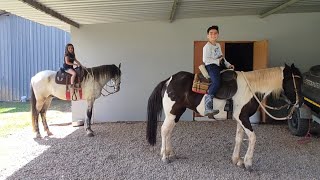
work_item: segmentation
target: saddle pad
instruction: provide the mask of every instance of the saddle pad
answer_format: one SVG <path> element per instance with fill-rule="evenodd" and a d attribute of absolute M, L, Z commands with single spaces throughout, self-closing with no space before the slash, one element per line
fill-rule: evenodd
<path fill-rule="evenodd" d="M 194 79 L 192 87 L 192 91 L 198 93 L 202 94 L 206 94 L 209 87 L 210 83 L 207 79 L 202 76 L 202 74 L 198 73 L 194 75 Z"/>

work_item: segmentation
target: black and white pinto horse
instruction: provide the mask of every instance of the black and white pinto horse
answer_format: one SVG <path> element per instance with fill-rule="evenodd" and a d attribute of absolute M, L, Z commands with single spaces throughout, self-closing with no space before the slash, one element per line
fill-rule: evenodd
<path fill-rule="evenodd" d="M 254 150 L 256 141 L 256 136 L 249 119 L 256 111 L 259 106 L 258 101 L 254 98 L 253 93 L 260 101 L 270 94 L 278 97 L 283 93 L 286 97 L 288 101 L 290 99 L 292 107 L 301 106 L 302 102 L 301 89 L 302 80 L 300 71 L 292 64 L 291 66 L 279 67 L 265 69 L 246 72 L 240 72 L 236 71 L 237 75 L 235 81 L 237 85 L 237 89 L 232 97 L 233 101 L 233 117 L 237 123 L 235 145 L 232 157 L 232 162 L 241 168 L 244 165 L 247 170 L 251 170 Z M 167 79 L 161 82 L 156 86 L 151 95 L 148 102 L 147 113 L 147 139 L 150 145 L 156 145 L 157 123 L 164 109 L 165 118 L 161 128 L 162 145 L 161 149 L 162 161 L 169 162 L 170 158 L 176 157 L 171 144 L 172 131 L 174 127 L 183 113 L 188 108 L 204 116 L 205 105 L 204 100 L 204 95 L 193 92 L 192 89 L 194 74 L 187 72 L 178 72 Z M 240 147 L 243 140 L 244 131 L 248 137 L 248 148 L 243 161 L 240 157 Z M 214 117 L 219 116 L 220 113 L 225 113 L 223 110 L 227 100 L 219 99 L 213 99 L 213 107 L 221 112 Z"/>
<path fill-rule="evenodd" d="M 32 126 L 36 139 L 41 137 L 38 124 L 39 114 L 41 115 L 43 125 L 46 132 L 48 136 L 52 135 L 48 127 L 46 119 L 46 112 L 50 106 L 53 96 L 66 101 L 66 85 L 57 84 L 55 81 L 56 71 L 45 70 L 38 73 L 31 78 L 31 104 Z M 84 78 L 81 83 L 82 91 L 82 99 L 85 99 L 87 102 L 87 115 L 85 119 L 85 128 L 86 132 L 89 137 L 94 136 L 93 132 L 91 129 L 91 123 L 92 111 L 94 102 L 97 98 L 101 96 L 102 92 L 101 91 L 108 82 L 112 82 L 110 86 L 114 88 L 110 94 L 120 91 L 121 75 L 121 62 L 118 67 L 115 65 L 104 65 L 96 67 L 86 69 L 84 72 Z"/>

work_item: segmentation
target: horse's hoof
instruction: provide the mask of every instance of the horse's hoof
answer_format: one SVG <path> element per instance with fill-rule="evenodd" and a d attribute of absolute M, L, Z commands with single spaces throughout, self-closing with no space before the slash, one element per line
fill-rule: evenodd
<path fill-rule="evenodd" d="M 245 168 L 243 161 L 244 160 L 239 159 L 237 163 L 236 164 L 237 166 L 241 168 Z"/>
<path fill-rule="evenodd" d="M 232 158 L 232 162 L 234 165 L 238 165 L 237 164 L 239 160 L 239 158 Z"/>
<path fill-rule="evenodd" d="M 35 139 L 38 138 L 42 138 L 40 133 L 35 133 L 34 139 L 35 137 Z"/>
<path fill-rule="evenodd" d="M 171 162 L 169 158 L 165 158 L 161 160 L 166 164 L 169 164 Z"/>
<path fill-rule="evenodd" d="M 90 129 L 92 128 L 86 128 L 86 132 L 88 137 L 93 137 L 94 135 L 92 130 Z"/>
<path fill-rule="evenodd" d="M 47 136 L 52 136 L 54 134 L 52 132 L 48 131 L 47 132 Z"/>
<path fill-rule="evenodd" d="M 174 154 L 175 155 L 169 155 L 169 159 L 174 160 L 179 158 Z"/>
<path fill-rule="evenodd" d="M 249 172 L 253 172 L 251 171 L 253 170 L 251 165 L 247 166 L 245 166 L 245 170 Z"/>
<path fill-rule="evenodd" d="M 239 163 L 236 165 L 240 168 L 245 169 L 245 165 L 243 163 Z"/>
<path fill-rule="evenodd" d="M 87 136 L 89 137 L 93 137 L 94 135 L 92 131 L 91 132 L 87 132 Z"/>

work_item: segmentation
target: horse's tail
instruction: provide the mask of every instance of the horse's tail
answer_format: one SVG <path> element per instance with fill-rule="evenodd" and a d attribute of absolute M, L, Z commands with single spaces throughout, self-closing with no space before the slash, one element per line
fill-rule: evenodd
<path fill-rule="evenodd" d="M 157 123 L 160 118 L 162 114 L 163 107 L 162 100 L 162 92 L 168 79 L 159 83 L 155 88 L 150 96 L 148 101 L 147 112 L 147 132 L 146 137 L 150 145 L 152 145 L 152 146 L 156 144 L 157 128 Z"/>
<path fill-rule="evenodd" d="M 36 99 L 32 85 L 31 83 L 30 85 L 30 89 L 31 97 L 30 101 L 31 105 L 31 113 L 32 125 L 34 131 L 35 129 L 35 124 L 38 119 L 36 119 L 37 115 L 36 103 Z"/>

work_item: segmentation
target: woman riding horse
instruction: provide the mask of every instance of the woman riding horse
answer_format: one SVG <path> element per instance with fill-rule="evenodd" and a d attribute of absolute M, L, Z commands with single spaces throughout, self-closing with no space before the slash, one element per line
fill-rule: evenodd
<path fill-rule="evenodd" d="M 41 114 L 42 122 L 45 130 L 48 136 L 52 134 L 49 129 L 46 120 L 46 112 L 50 105 L 53 97 L 56 97 L 63 100 L 67 100 L 66 95 L 66 85 L 58 84 L 55 81 L 56 71 L 45 70 L 38 73 L 31 78 L 31 101 L 32 123 L 33 130 L 35 134 L 36 138 L 41 137 L 39 130 L 38 121 L 39 113 Z M 94 136 L 93 132 L 91 129 L 91 122 L 92 112 L 94 101 L 102 95 L 101 91 L 110 80 L 112 83 L 111 87 L 113 87 L 114 91 L 108 94 L 112 94 L 120 90 L 121 76 L 121 62 L 118 67 L 115 65 L 104 65 L 87 69 L 84 73 L 84 78 L 81 83 L 82 91 L 82 99 L 87 100 L 87 111 L 85 121 L 85 129 L 88 136 Z"/>

